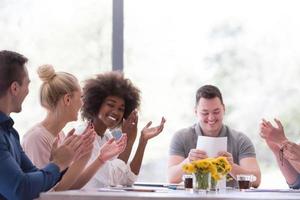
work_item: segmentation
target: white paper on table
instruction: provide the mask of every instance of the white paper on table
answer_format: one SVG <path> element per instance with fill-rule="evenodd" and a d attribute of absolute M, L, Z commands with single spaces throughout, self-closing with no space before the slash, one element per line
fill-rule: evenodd
<path fill-rule="evenodd" d="M 227 151 L 227 137 L 212 137 L 202 136 L 198 136 L 197 145 L 197 147 L 195 148 L 202 150 L 206 152 L 208 157 L 216 157 L 218 156 L 218 152 L 223 151 Z M 220 189 L 225 189 L 226 187 L 226 177 L 225 177 L 219 181 L 217 187 Z"/>

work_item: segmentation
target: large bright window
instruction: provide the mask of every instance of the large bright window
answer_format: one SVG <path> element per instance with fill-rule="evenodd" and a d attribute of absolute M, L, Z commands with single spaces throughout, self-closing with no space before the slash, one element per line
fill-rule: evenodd
<path fill-rule="evenodd" d="M 160 116 L 164 115 L 167 119 L 165 130 L 161 135 L 149 143 L 140 180 L 147 180 L 166 181 L 166 175 L 169 143 L 175 131 L 193 124 L 196 120 L 194 110 L 196 90 L 204 84 L 215 84 L 221 89 L 226 106 L 225 123 L 235 129 L 243 132 L 251 138 L 257 151 L 257 156 L 262 172 L 262 187 L 277 187 L 286 188 L 287 185 L 280 172 L 272 154 L 259 135 L 259 122 L 264 117 L 271 120 L 275 117 L 280 118 L 284 123 L 288 137 L 293 140 L 299 139 L 299 129 L 300 111 L 299 107 L 300 83 L 299 77 L 300 71 L 299 64 L 300 42 L 299 38 L 300 30 L 299 13 L 297 9 L 300 4 L 296 1 L 218 1 L 214 0 L 204 1 L 192 0 L 186 1 L 180 0 L 148 1 L 134 0 L 125 2 L 125 71 L 140 87 L 143 93 L 142 109 L 141 114 L 142 121 L 140 127 L 148 120 L 153 120 L 158 123 Z M 273 176 L 280 177 L 274 180 Z"/>

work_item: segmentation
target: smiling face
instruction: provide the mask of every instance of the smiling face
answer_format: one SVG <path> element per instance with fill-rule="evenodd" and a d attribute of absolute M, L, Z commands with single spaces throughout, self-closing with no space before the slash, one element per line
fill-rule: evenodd
<path fill-rule="evenodd" d="M 98 114 L 98 117 L 103 123 L 107 128 L 113 128 L 120 124 L 123 118 L 125 109 L 125 104 L 124 99 L 114 96 L 107 96 L 100 107 Z"/>
<path fill-rule="evenodd" d="M 14 91 L 11 93 L 15 94 L 13 96 L 14 107 L 12 111 L 13 112 L 21 112 L 22 108 L 22 104 L 26 96 L 28 95 L 29 91 L 29 86 L 30 80 L 28 74 L 27 69 L 28 68 L 24 67 L 24 76 L 22 82 L 22 84 L 17 83 L 19 82 L 14 82 L 11 87 L 11 89 Z"/>
<path fill-rule="evenodd" d="M 223 124 L 223 118 L 225 110 L 224 106 L 221 102 L 221 100 L 217 97 L 215 97 L 211 99 L 201 98 L 196 106 L 195 110 L 198 120 L 203 131 L 204 135 L 209 136 L 215 137 L 219 135 L 221 129 Z"/>

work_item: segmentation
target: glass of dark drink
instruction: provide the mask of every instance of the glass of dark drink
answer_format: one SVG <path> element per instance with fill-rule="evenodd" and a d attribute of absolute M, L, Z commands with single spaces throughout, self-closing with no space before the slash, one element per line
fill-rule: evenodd
<path fill-rule="evenodd" d="M 256 180 L 256 177 L 254 175 L 244 174 L 240 174 L 236 176 L 238 177 L 237 178 L 239 189 L 242 190 L 250 189 L 251 185 L 251 181 L 252 182 Z"/>
<path fill-rule="evenodd" d="M 191 175 L 184 175 L 183 178 L 184 184 L 184 188 L 187 189 L 193 189 L 193 176 Z"/>

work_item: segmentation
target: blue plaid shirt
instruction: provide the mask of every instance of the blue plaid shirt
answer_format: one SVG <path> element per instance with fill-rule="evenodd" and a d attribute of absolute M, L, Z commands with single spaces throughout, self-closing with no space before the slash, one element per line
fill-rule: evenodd
<path fill-rule="evenodd" d="M 33 199 L 38 197 L 40 192 L 46 191 L 50 189 L 59 181 L 61 174 L 59 170 L 58 166 L 52 163 L 48 164 L 45 168 L 41 169 L 36 168 L 25 154 L 20 144 L 18 132 L 13 128 L 14 122 L 10 117 L 1 112 L 0 113 L 0 199 L 8 199 L 17 200 L 22 199 L 26 200 Z"/>

